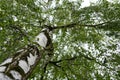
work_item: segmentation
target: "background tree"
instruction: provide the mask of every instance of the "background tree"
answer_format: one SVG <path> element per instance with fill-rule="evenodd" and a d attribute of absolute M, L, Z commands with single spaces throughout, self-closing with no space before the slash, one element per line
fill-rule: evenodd
<path fill-rule="evenodd" d="M 46 61 L 45 57 L 42 57 L 41 61 L 33 72 L 30 78 L 29 77 L 30 80 L 35 79 L 40 79 L 42 75 L 44 80 L 65 80 L 63 79 L 72 80 L 91 80 L 95 79 L 100 80 L 102 79 L 109 80 L 111 79 L 118 80 L 120 79 L 120 7 L 119 0 L 116 0 L 112 2 L 108 2 L 107 0 L 99 0 L 99 1 L 95 3 L 91 3 L 91 5 L 87 7 L 82 8 L 81 6 L 82 0 L 74 0 L 76 1 L 68 0 L 0 0 L 0 16 L 1 14 L 0 21 L 0 62 L 1 62 L 7 57 L 12 55 L 17 51 L 26 45 L 31 43 L 32 44 L 35 37 L 41 30 L 45 25 L 49 26 L 54 27 L 53 36 L 54 54 L 51 60 L 45 67 L 43 66 L 45 61 Z"/>

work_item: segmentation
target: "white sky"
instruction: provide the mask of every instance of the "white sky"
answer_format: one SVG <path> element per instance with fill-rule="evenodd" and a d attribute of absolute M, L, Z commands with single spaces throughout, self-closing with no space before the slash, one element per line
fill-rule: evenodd
<path fill-rule="evenodd" d="M 90 2 L 95 3 L 100 0 L 84 0 L 84 1 L 81 6 L 83 7 L 81 8 L 85 7 L 90 6 Z M 111 2 L 113 1 L 111 0 L 106 0 Z M 75 1 L 77 0 L 73 0 L 71 1 Z"/>
<path fill-rule="evenodd" d="M 90 6 L 90 0 L 83 0 L 85 1 L 81 4 L 82 8 L 85 7 Z"/>

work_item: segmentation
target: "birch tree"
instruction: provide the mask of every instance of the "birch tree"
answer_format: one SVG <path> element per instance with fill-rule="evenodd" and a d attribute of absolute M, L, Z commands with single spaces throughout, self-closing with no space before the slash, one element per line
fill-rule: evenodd
<path fill-rule="evenodd" d="M 120 4 L 119 0 L 116 0 L 111 2 L 107 0 L 99 0 L 90 4 L 90 5 L 86 7 L 82 7 L 83 0 L 0 0 L 0 63 L 1 61 L 0 68 L 0 76 L 4 76 L 6 80 L 12 79 L 27 80 L 25 79 L 32 80 L 119 80 L 120 78 Z M 5 79 L 0 79 L 3 80 Z"/>

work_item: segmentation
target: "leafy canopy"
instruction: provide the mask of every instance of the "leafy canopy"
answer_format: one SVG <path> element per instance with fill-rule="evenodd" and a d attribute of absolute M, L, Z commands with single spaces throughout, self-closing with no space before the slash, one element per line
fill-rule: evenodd
<path fill-rule="evenodd" d="M 4 60 L 7 57 L 12 55 L 18 50 L 28 44 L 32 42 L 34 38 L 40 31 L 44 26 L 45 25 L 58 27 L 62 26 L 65 28 L 59 28 L 54 30 L 52 40 L 53 38 L 54 51 L 54 55 L 52 59 L 49 63 L 46 68 L 46 72 L 43 74 L 43 65 L 45 60 L 43 56 L 43 58 L 40 63 L 36 68 L 30 78 L 29 77 L 30 80 L 35 79 L 40 79 L 40 78 L 42 74 L 44 76 L 44 80 L 69 80 L 67 79 L 74 80 L 94 80 L 92 79 L 103 80 L 101 79 L 110 80 L 110 79 L 119 80 L 120 78 L 120 70 L 119 72 L 120 64 L 120 7 L 119 0 L 114 0 L 113 2 L 109 2 L 106 0 L 99 0 L 99 1 L 95 3 L 91 3 L 91 5 L 87 7 L 82 8 L 81 6 L 82 0 L 27 0 L 0 0 L 0 55 L 0 62 Z M 72 23 L 76 23 L 73 26 Z"/>

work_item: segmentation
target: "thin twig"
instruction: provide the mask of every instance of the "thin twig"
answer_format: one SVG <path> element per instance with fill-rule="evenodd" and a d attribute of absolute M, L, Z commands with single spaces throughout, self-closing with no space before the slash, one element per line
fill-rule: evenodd
<path fill-rule="evenodd" d="M 67 73 L 66 72 L 64 68 L 64 67 L 61 66 L 56 63 L 50 63 L 52 64 L 59 68 L 63 71 L 67 78 L 67 80 L 70 80 Z"/>

